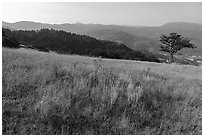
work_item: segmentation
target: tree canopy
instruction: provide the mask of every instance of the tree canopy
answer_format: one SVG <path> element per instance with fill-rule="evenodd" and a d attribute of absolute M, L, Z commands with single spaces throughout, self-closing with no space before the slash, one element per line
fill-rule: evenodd
<path fill-rule="evenodd" d="M 178 34 L 174 32 L 173 32 L 168 36 L 164 35 L 163 34 L 160 38 L 161 43 L 163 43 L 163 45 L 161 45 L 161 50 L 170 54 L 170 63 L 173 62 L 173 55 L 179 51 L 180 50 L 184 48 L 196 48 L 191 42 L 190 44 L 190 40 L 187 38 L 185 38 Z"/>
<path fill-rule="evenodd" d="M 27 47 L 32 48 L 43 51 L 53 51 L 64 54 L 75 54 L 92 56 L 97 57 L 102 56 L 100 57 L 107 58 L 120 59 L 137 60 L 155 62 L 159 62 L 159 60 L 152 54 L 148 53 L 148 54 L 141 51 L 136 51 L 129 48 L 125 45 L 121 43 L 111 41 L 101 40 L 96 39 L 85 35 L 78 35 L 70 32 L 66 32 L 61 30 L 46 29 L 36 30 L 38 31 L 30 30 L 16 30 L 12 31 L 8 29 L 3 28 L 3 30 L 5 34 L 14 38 Z"/>

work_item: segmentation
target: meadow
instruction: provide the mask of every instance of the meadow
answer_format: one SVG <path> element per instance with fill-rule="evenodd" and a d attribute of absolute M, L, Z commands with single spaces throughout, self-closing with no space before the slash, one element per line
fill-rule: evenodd
<path fill-rule="evenodd" d="M 202 68 L 197 66 L 153 63 L 136 61 L 119 60 L 95 58 L 75 55 L 63 55 L 52 53 L 47 53 L 24 49 L 16 49 L 2 48 L 2 135 L 9 135 L 17 134 L 26 135 L 34 134 L 41 135 L 49 135 L 60 134 L 64 135 L 73 134 L 77 135 L 82 134 L 111 135 L 186 135 L 202 134 Z"/>

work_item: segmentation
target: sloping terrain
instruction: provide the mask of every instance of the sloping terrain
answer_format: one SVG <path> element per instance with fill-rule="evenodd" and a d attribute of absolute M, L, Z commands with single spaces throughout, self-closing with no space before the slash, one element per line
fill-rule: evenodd
<path fill-rule="evenodd" d="M 4 47 L 15 48 L 19 48 L 20 46 L 19 42 L 15 39 L 15 38 L 7 36 L 3 30 L 2 33 L 2 46 Z"/>
<path fill-rule="evenodd" d="M 112 40 L 119 41 L 125 44 L 130 48 L 135 49 L 144 49 L 152 51 L 159 51 L 160 43 L 158 42 L 159 38 L 162 34 L 168 34 L 171 32 L 176 32 L 192 40 L 192 43 L 196 45 L 198 48 L 194 50 L 183 50 L 181 53 L 185 55 L 193 56 L 191 55 L 201 56 L 202 54 L 202 25 L 193 23 L 177 22 L 169 23 L 162 25 L 164 26 L 156 27 L 140 27 L 122 26 L 112 25 L 90 24 L 80 24 L 82 23 L 71 24 L 67 23 L 63 24 L 47 24 L 22 21 L 24 22 L 8 23 L 4 22 L 2 23 L 3 27 L 5 27 L 20 30 L 18 29 L 37 30 L 44 28 L 50 28 L 62 30 L 69 32 L 73 32 L 79 34 L 84 34 L 101 39 L 108 40 Z"/>
<path fill-rule="evenodd" d="M 12 37 L 16 39 L 20 42 L 24 44 L 29 44 L 34 46 L 32 47 L 42 47 L 46 48 L 50 50 L 62 52 L 66 53 L 85 54 L 89 54 L 92 50 L 97 49 L 104 49 L 122 50 L 126 51 L 131 50 L 123 44 L 115 43 L 117 42 L 105 41 L 97 40 L 97 39 L 82 35 L 77 35 L 72 33 L 68 33 L 63 31 L 51 30 L 47 29 L 43 29 L 39 31 L 11 31 L 8 29 L 4 29 L 3 27 L 3 32 L 7 35 Z"/>
<path fill-rule="evenodd" d="M 101 30 L 91 31 L 86 32 L 87 35 L 98 38 L 99 39 L 115 41 L 122 43 L 125 43 L 123 44 L 128 45 L 129 48 L 137 50 L 139 49 L 151 51 L 156 50 L 160 49 L 159 48 L 158 40 L 153 39 L 151 38 L 140 36 L 133 35 L 123 31 L 120 31 L 112 29 L 105 29 Z M 157 47 L 154 46 L 156 45 Z"/>
<path fill-rule="evenodd" d="M 129 48 L 125 45 L 123 43 L 115 42 L 104 40 L 98 40 L 89 36 L 82 35 L 78 35 L 73 33 L 67 32 L 60 30 L 46 29 L 42 29 L 38 31 L 30 30 L 32 31 L 24 30 L 12 31 L 8 29 L 3 28 L 3 33 L 4 33 L 10 37 L 12 37 L 19 41 L 19 43 L 23 44 L 24 48 L 25 47 L 31 48 L 43 51 L 53 51 L 58 53 L 67 54 L 76 54 L 90 56 L 94 56 L 98 57 L 100 56 L 104 58 L 125 59 L 135 60 L 150 61 L 159 62 L 159 61 L 153 54 L 149 53 L 147 54 L 142 51 L 136 51 Z"/>
<path fill-rule="evenodd" d="M 192 135 L 202 135 L 202 82 L 201 80 L 202 68 L 197 66 L 163 64 L 131 61 L 103 59 L 98 59 L 74 55 L 64 55 L 40 52 L 26 49 L 13 49 L 3 48 L 2 55 L 2 134 L 5 135 L 97 135 Z"/>
<path fill-rule="evenodd" d="M 134 37 L 125 32 L 112 30 L 111 29 L 98 31 L 90 34 L 94 35 L 101 39 L 109 39 L 115 42 L 105 40 L 101 40 L 93 38 L 89 36 L 83 35 L 78 35 L 73 33 L 62 31 L 63 30 L 44 29 L 33 31 L 35 30 L 14 30 L 12 31 L 8 29 L 3 28 L 3 32 L 10 37 L 19 41 L 20 46 L 35 49 L 41 51 L 47 52 L 52 51 L 65 54 L 76 54 L 92 56 L 107 58 L 122 59 L 137 60 L 155 62 L 167 62 L 168 58 L 169 58 L 168 54 L 164 54 L 159 51 L 159 47 L 155 47 L 151 45 L 157 45 L 155 41 L 151 38 L 141 37 Z M 175 55 L 175 63 L 183 64 L 200 65 L 201 61 L 201 56 L 195 57 L 191 57 L 181 56 Z M 134 49 L 134 44 L 138 44 L 136 51 L 131 49 Z M 132 45 L 131 47 L 125 45 Z M 189 52 L 191 51 L 189 48 Z"/>

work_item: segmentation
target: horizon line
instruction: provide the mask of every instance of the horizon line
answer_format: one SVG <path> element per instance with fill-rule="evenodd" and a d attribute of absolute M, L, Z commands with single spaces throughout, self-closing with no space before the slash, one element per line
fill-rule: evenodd
<path fill-rule="evenodd" d="M 119 26 L 134 27 L 159 27 L 169 23 L 187 23 L 201 25 L 202 27 L 202 23 L 189 22 L 183 21 L 174 21 L 165 23 L 162 25 L 153 25 L 155 26 L 148 25 L 142 26 L 144 25 L 127 25 L 113 24 L 109 24 L 93 23 L 84 23 L 77 21 L 79 22 L 71 23 L 67 22 L 61 23 L 50 23 L 46 22 L 34 21 L 30 21 L 26 20 L 28 21 L 22 21 L 24 20 L 20 21 L 11 22 L 3 21 L 2 19 L 2 22 L 13 24 L 15 23 L 26 22 L 39 23 L 44 24 L 55 25 L 70 24 L 76 24 L 91 25 L 100 25 L 115 26 Z"/>

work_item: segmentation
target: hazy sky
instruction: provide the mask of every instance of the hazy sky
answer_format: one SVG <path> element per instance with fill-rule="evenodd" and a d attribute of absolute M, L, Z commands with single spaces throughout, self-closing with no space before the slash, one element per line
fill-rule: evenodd
<path fill-rule="evenodd" d="M 185 2 L 170 2 L 160 3 L 156 2 L 152 3 L 141 3 L 137 2 L 131 3 L 67 3 L 63 2 L 55 3 L 24 3 L 12 3 L 7 3 L 3 2 L 2 5 L 2 13 L 3 21 L 11 22 L 24 21 L 31 21 L 47 23 L 77 23 L 75 22 L 87 23 L 114 24 L 119 25 L 130 25 L 137 26 L 135 25 L 146 26 L 157 26 L 162 25 L 168 22 L 181 22 L 179 21 L 198 23 L 202 24 L 202 3 Z"/>

